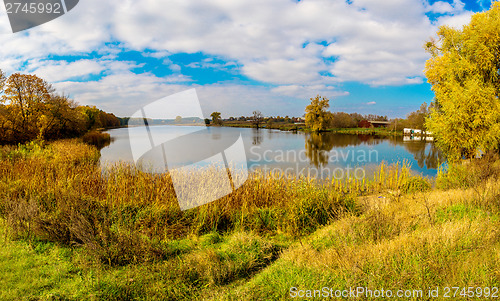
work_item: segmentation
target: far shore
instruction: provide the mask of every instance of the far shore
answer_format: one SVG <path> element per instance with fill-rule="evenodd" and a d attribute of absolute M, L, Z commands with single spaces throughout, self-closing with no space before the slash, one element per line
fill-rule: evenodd
<path fill-rule="evenodd" d="M 297 124 L 285 123 L 277 123 L 270 126 L 266 125 L 262 125 L 257 128 L 252 122 L 235 122 L 227 121 L 220 125 L 211 124 L 207 125 L 202 123 L 160 124 L 152 124 L 149 126 L 197 126 L 220 127 L 250 128 L 263 129 L 271 129 L 283 131 L 290 131 L 295 132 L 299 131 L 304 132 L 313 132 L 306 127 L 304 123 Z M 321 132 L 327 132 L 351 135 L 364 135 L 387 136 L 403 136 L 403 131 L 397 131 L 391 130 L 385 127 L 372 127 L 368 128 L 331 128 Z M 103 131 L 120 128 L 135 127 L 140 125 L 126 125 L 103 129 L 99 129 Z"/>

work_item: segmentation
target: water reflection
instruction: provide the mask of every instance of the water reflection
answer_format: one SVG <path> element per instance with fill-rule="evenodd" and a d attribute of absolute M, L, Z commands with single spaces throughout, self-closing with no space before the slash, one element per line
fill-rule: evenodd
<path fill-rule="evenodd" d="M 412 154 L 417 163 L 420 168 L 436 169 L 439 165 L 445 161 L 445 158 L 441 151 L 437 148 L 435 144 L 433 143 L 422 141 L 415 141 L 403 142 L 399 141 L 396 143 L 402 144 L 407 151 Z"/>
<path fill-rule="evenodd" d="M 291 167 L 297 172 L 307 173 L 308 169 L 320 169 L 324 168 L 330 170 L 341 168 L 364 166 L 368 168 L 377 167 L 382 160 L 390 164 L 407 160 L 412 166 L 413 170 L 427 176 L 434 176 L 439 164 L 445 162 L 445 158 L 432 142 L 423 140 L 419 141 L 412 140 L 404 142 L 403 137 L 380 137 L 369 135 L 350 135 L 326 133 L 283 132 L 278 130 L 256 129 L 249 128 L 239 129 L 220 127 L 208 128 L 212 132 L 211 139 L 219 142 L 236 131 L 242 136 L 245 145 L 248 167 L 256 169 L 266 167 L 284 170 Z M 130 146 L 128 129 L 115 129 L 109 131 L 111 138 L 111 144 L 101 149 L 101 162 L 111 163 L 120 161 L 133 162 Z M 174 126 L 165 126 L 164 131 L 166 135 L 184 135 L 193 132 L 188 127 Z"/>
<path fill-rule="evenodd" d="M 263 139 L 263 135 L 262 130 L 256 128 L 252 128 L 252 144 L 255 145 L 259 145 L 262 143 Z M 271 139 L 271 136 L 268 138 Z"/>
<path fill-rule="evenodd" d="M 343 148 L 363 145 L 368 146 L 372 146 L 388 142 L 393 146 L 403 146 L 406 151 L 411 154 L 420 168 L 435 169 L 446 160 L 441 151 L 431 142 L 423 140 L 418 140 L 404 141 L 402 137 L 384 137 L 369 135 L 349 135 L 329 133 L 307 133 L 305 136 L 305 146 L 306 154 L 312 166 L 319 167 L 327 165 L 330 156 L 329 152 L 334 148 Z"/>
<path fill-rule="evenodd" d="M 306 154 L 310 161 L 310 164 L 316 167 L 320 167 L 328 164 L 329 156 L 329 151 L 335 146 L 335 142 L 342 142 L 339 140 L 336 141 L 335 136 L 328 133 L 307 133 L 305 139 L 305 146 Z"/>

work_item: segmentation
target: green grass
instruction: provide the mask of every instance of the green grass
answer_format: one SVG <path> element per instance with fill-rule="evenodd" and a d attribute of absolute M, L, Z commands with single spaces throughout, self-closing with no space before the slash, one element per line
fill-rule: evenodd
<path fill-rule="evenodd" d="M 73 140 L 48 144 L 38 143 L 0 149 L 0 300 L 280 300 L 289 299 L 291 286 L 302 290 L 326 287 L 338 289 L 358 286 L 392 289 L 422 289 L 432 286 L 500 286 L 500 231 L 500 181 L 497 160 L 470 162 L 468 177 L 462 167 L 451 167 L 438 175 L 436 182 L 413 175 L 408 164 L 389 166 L 382 163 L 372 179 L 318 182 L 307 178 L 287 179 L 271 174 L 254 174 L 240 189 L 218 201 L 183 212 L 179 210 L 169 175 L 149 175 L 126 165 L 118 165 L 105 172 L 100 172 L 97 149 Z"/>
<path fill-rule="evenodd" d="M 332 129 L 328 129 L 327 131 L 335 133 L 343 134 L 364 135 L 368 135 L 389 136 L 402 136 L 403 134 L 402 132 L 394 131 L 385 127 L 380 127 L 378 128 L 350 128 Z"/>
<path fill-rule="evenodd" d="M 367 135 L 390 136 L 402 136 L 404 132 L 400 131 L 394 131 L 390 129 L 383 127 L 377 128 L 330 128 L 325 131 L 342 134 L 359 135 Z M 311 131 L 303 124 L 297 124 L 282 122 L 275 122 L 270 124 L 264 123 L 260 125 L 261 128 L 272 129 L 277 129 L 283 131 Z M 255 126 L 252 122 L 234 121 L 225 121 L 222 126 L 227 127 L 250 128 L 254 128 Z"/>
<path fill-rule="evenodd" d="M 70 248 L 61 247 L 49 242 L 35 241 L 12 241 L 8 236 L 4 219 L 0 221 L 1 246 L 0 251 L 0 296 L 0 300 L 40 300 L 81 299 L 91 297 L 90 289 L 80 267 L 72 261 L 74 250 Z"/>

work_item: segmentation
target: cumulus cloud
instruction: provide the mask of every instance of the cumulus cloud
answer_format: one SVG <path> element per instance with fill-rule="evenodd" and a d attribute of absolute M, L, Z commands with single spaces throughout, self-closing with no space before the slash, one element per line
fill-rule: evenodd
<path fill-rule="evenodd" d="M 349 92 L 340 90 L 335 87 L 331 86 L 323 85 L 313 85 L 309 86 L 297 85 L 283 85 L 271 89 L 271 91 L 278 94 L 306 99 L 310 99 L 309 98 L 319 94 L 328 98 L 333 98 L 341 96 L 345 96 L 349 95 Z"/>
<path fill-rule="evenodd" d="M 186 66 L 192 68 L 234 68 L 244 76 L 275 88 L 240 86 L 228 83 L 229 90 L 224 90 L 223 84 L 200 87 L 208 96 L 223 92 L 234 96 L 233 103 L 224 105 L 236 107 L 243 101 L 233 90 L 269 100 L 274 97 L 279 101 L 288 97 L 300 99 L 319 93 L 340 96 L 348 94 L 340 88 L 342 82 L 357 82 L 376 86 L 422 84 L 424 63 L 428 56 L 421 46 L 435 33 L 438 25 L 460 26 L 470 19 L 470 12 L 465 11 L 463 2 L 455 0 L 451 3 L 440 1 L 430 4 L 425 1 L 405 0 L 304 0 L 300 1 L 278 0 L 231 1 L 221 0 L 194 1 L 124 0 L 83 0 L 69 13 L 44 25 L 14 35 L 0 34 L 0 68 L 7 72 L 24 71 L 39 74 L 72 92 L 82 103 L 94 103 L 112 96 L 131 104 L 133 97 L 144 98 L 143 94 L 163 96 L 193 84 L 190 77 L 180 74 L 182 67 L 170 61 L 169 56 L 178 53 L 198 53 L 219 58 L 224 62 L 204 61 Z M 174 74 L 164 78 L 158 78 L 148 73 L 136 74 L 130 70 L 136 67 L 133 62 L 120 62 L 115 59 L 122 51 L 139 50 L 147 56 L 161 60 Z M 50 56 L 81 56 L 96 52 L 102 56 L 96 59 L 60 60 L 46 58 Z M 101 73 L 101 79 L 84 83 L 76 81 Z M 429 12 L 440 15 L 433 20 L 426 16 Z M 248 100 L 249 104 L 256 99 L 244 96 Z"/>
<path fill-rule="evenodd" d="M 157 77 L 151 74 L 135 74 L 131 72 L 110 75 L 94 81 L 67 81 L 54 84 L 59 91 L 70 91 L 70 96 L 77 95 L 80 102 L 98 107 L 113 112 L 119 116 L 129 116 L 145 105 L 167 96 L 190 89 L 195 88 L 201 103 L 204 116 L 209 116 L 214 111 L 223 111 L 224 117 L 239 116 L 258 109 L 266 115 L 287 114 L 291 116 L 303 110 L 308 99 L 303 100 L 276 94 L 266 87 L 253 87 L 245 85 L 229 84 L 196 85 L 188 82 L 176 81 L 174 77 Z M 274 105 L 269 106 L 270 102 Z"/>

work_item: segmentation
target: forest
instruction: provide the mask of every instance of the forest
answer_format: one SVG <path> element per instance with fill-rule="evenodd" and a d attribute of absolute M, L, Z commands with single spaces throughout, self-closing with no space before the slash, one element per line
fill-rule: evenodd
<path fill-rule="evenodd" d="M 22 143 L 34 140 L 52 140 L 82 136 L 89 131 L 120 126 L 120 119 L 111 113 L 107 113 L 93 106 L 82 106 L 64 94 L 58 92 L 53 86 L 43 79 L 35 75 L 15 73 L 7 77 L 0 69 L 0 92 L 4 94 L 0 99 L 0 144 L 11 144 Z"/>

